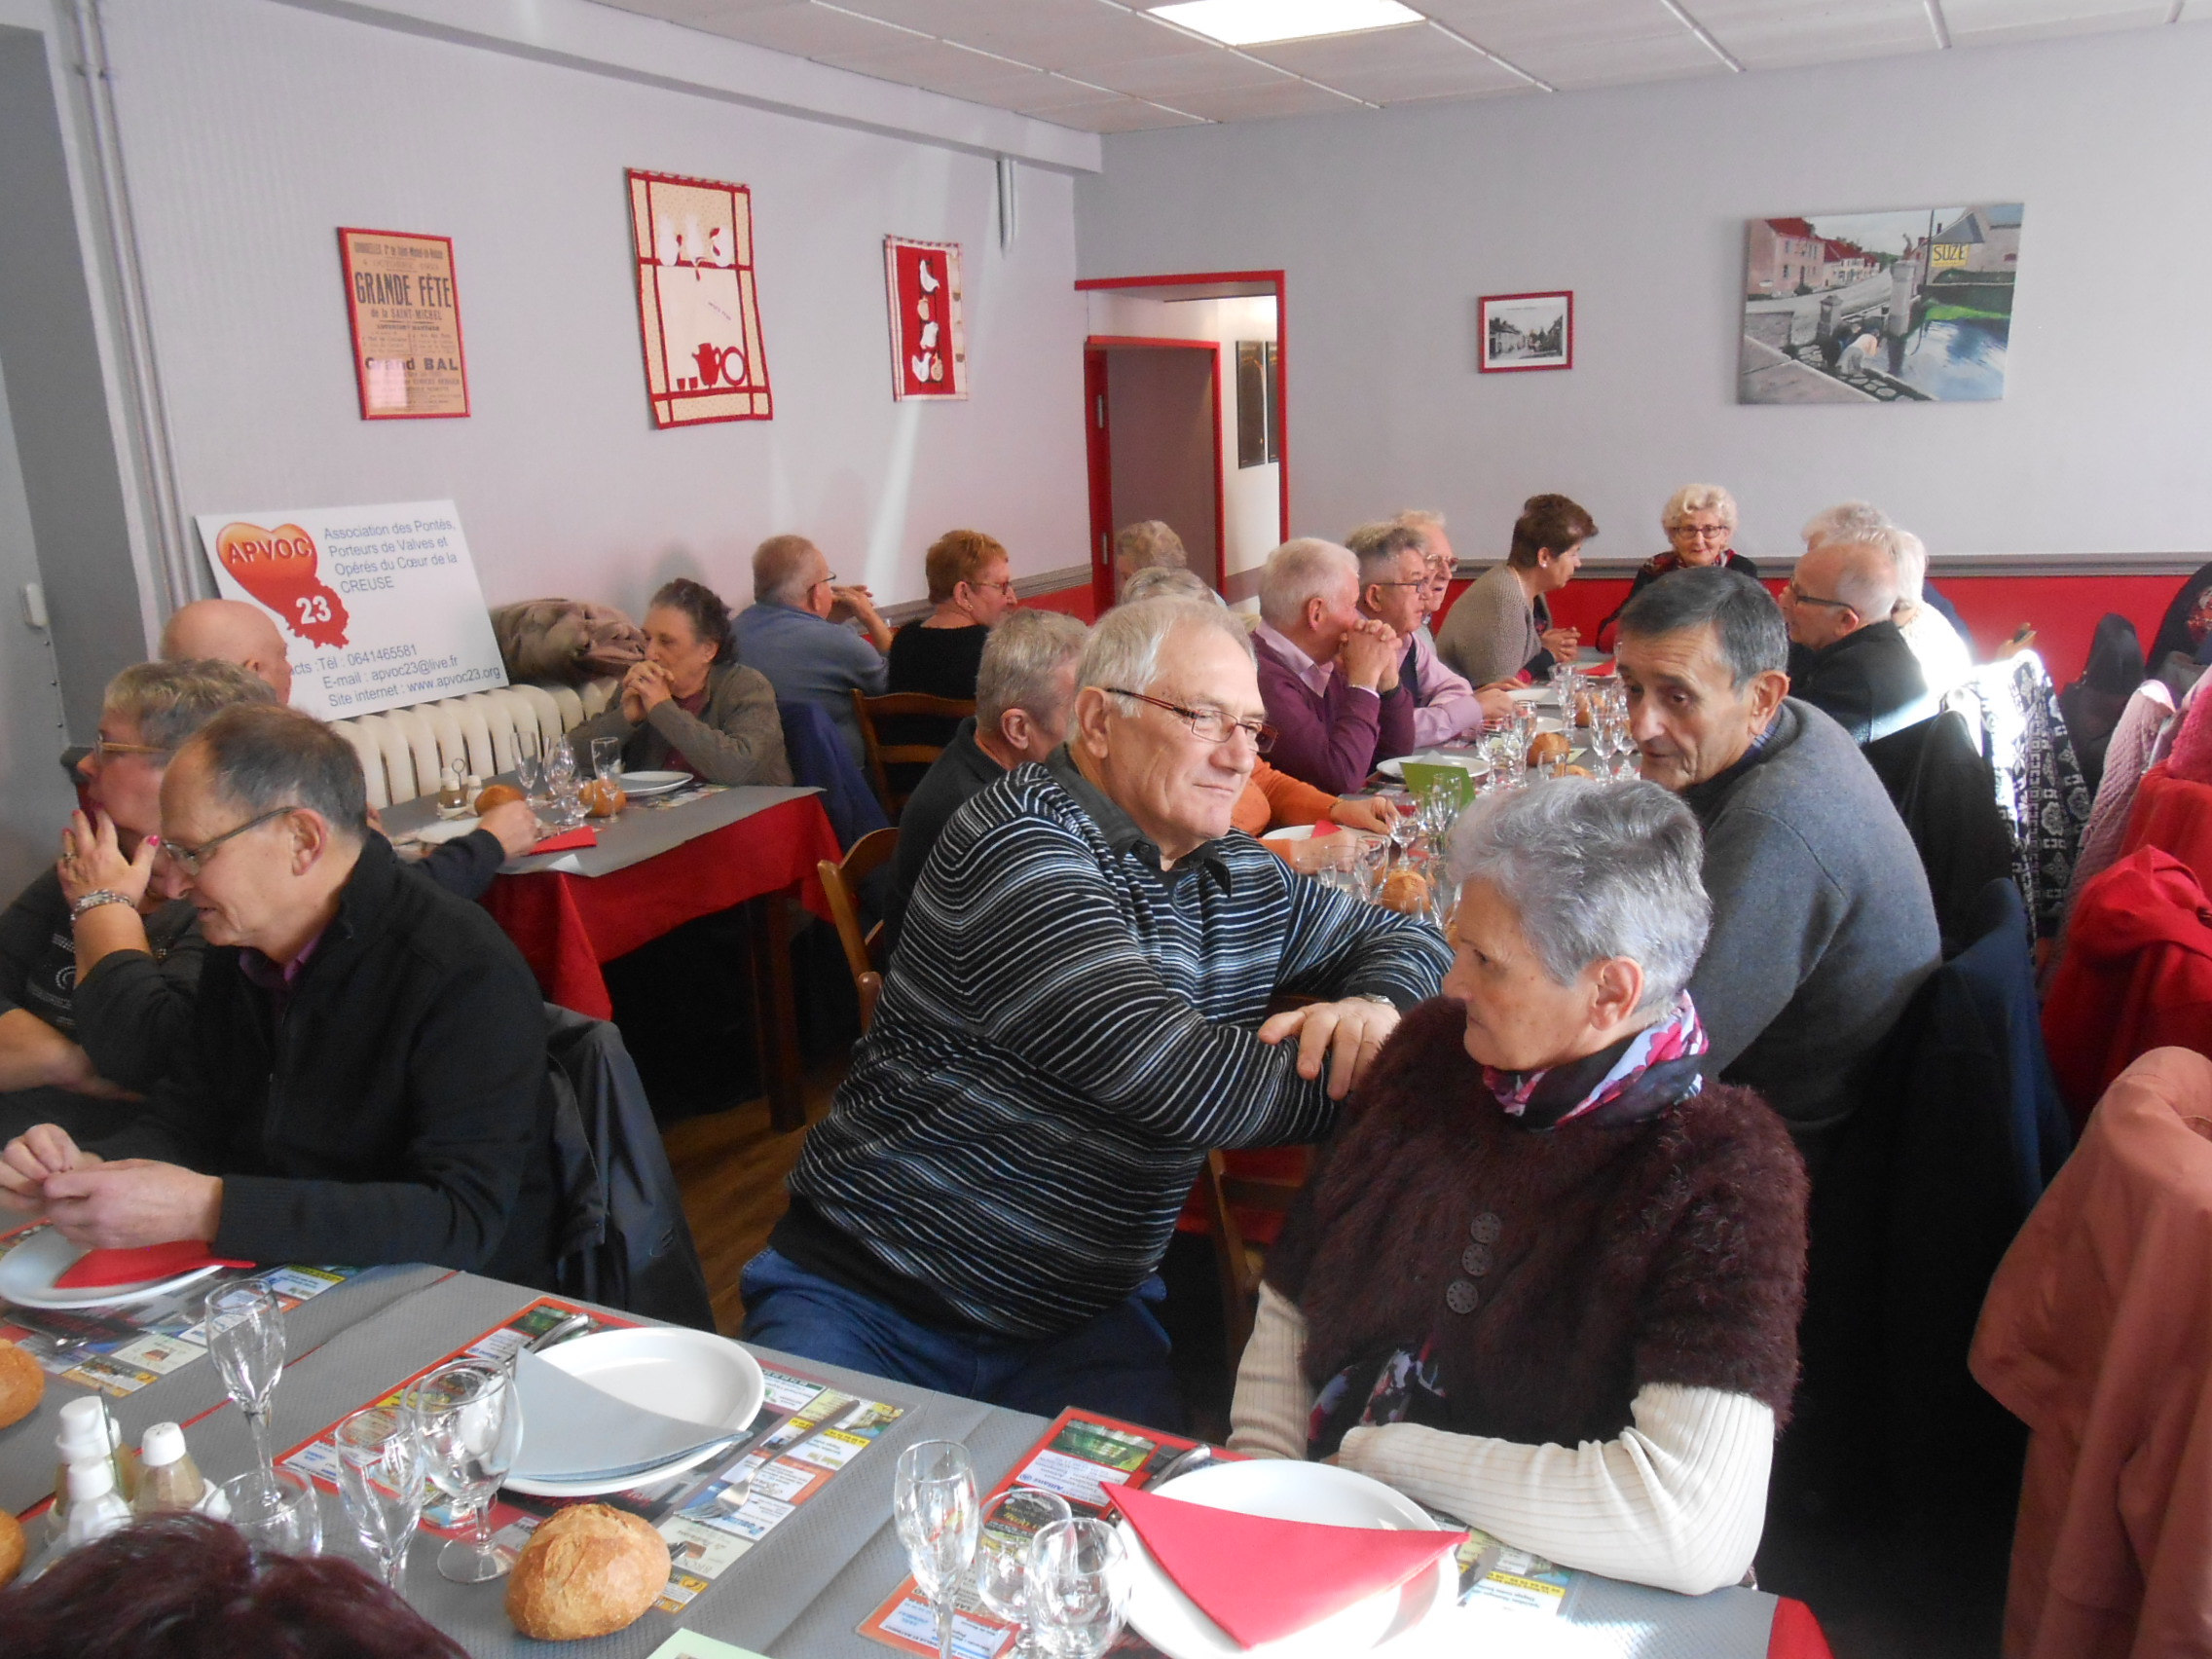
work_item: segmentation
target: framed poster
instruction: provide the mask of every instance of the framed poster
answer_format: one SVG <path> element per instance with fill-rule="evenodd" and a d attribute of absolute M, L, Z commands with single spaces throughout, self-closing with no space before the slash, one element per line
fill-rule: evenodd
<path fill-rule="evenodd" d="M 338 232 L 361 412 L 363 420 L 466 418 L 469 408 L 451 238 L 341 227 Z"/>
<path fill-rule="evenodd" d="M 895 399 L 920 398 L 952 400 L 968 398 L 960 244 L 886 237 L 885 253 Z"/>
<path fill-rule="evenodd" d="M 343 508 L 282 508 L 197 515 L 197 526 L 221 597 L 254 605 L 275 617 L 293 671 L 292 706 L 326 719 L 364 714 L 505 685 L 507 678 L 454 502 L 441 500 Z"/>
<path fill-rule="evenodd" d="M 1571 291 L 1481 297 L 1479 328 L 1480 370 L 1484 373 L 1571 369 L 1573 349 L 1572 295 Z"/>
<path fill-rule="evenodd" d="M 772 399 L 758 318 L 750 190 L 745 186 L 629 169 L 626 174 L 631 209 L 642 342 L 651 412 L 657 427 L 772 418 Z"/>

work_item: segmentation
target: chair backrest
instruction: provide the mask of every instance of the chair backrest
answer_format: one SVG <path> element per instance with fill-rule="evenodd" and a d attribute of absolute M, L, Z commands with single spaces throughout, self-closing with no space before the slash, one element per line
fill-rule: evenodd
<path fill-rule="evenodd" d="M 869 698 L 856 689 L 851 694 L 866 753 L 871 779 L 886 812 L 895 820 L 912 792 L 893 789 L 888 769 L 891 765 L 930 765 L 942 752 L 944 745 L 913 742 L 884 743 L 878 726 L 880 720 L 918 717 L 957 722 L 975 714 L 975 700 L 950 699 L 920 693 L 895 693 Z"/>
<path fill-rule="evenodd" d="M 787 759 L 795 784 L 822 790 L 822 803 L 842 847 L 852 848 L 870 832 L 889 827 L 889 818 L 853 757 L 844 738 L 822 706 L 811 701 L 779 699 L 776 705 L 783 733 Z"/>
<path fill-rule="evenodd" d="M 1213 1244 L 1228 1347 L 1228 1368 L 1233 1379 L 1254 1323 L 1264 1263 L 1252 1237 L 1255 1211 L 1277 1215 L 1288 1211 L 1310 1168 L 1288 1174 L 1264 1173 L 1248 1166 L 1236 1152 L 1210 1151 L 1199 1178 L 1199 1189 Z"/>
<path fill-rule="evenodd" d="M 864 1032 L 871 1020 L 875 997 L 880 995 L 882 963 L 875 954 L 883 931 L 880 922 L 872 929 L 865 927 L 861 906 L 860 887 L 866 877 L 889 863 L 897 851 L 899 831 L 894 828 L 875 830 L 859 840 L 840 861 L 821 860 L 817 868 L 844 954 L 862 1000 L 862 1025 Z M 874 978 L 874 996 L 864 982 Z"/>
<path fill-rule="evenodd" d="M 1998 808 L 1990 765 L 1977 750 L 1963 715 L 1948 710 L 1865 745 L 1862 752 L 1886 788 L 1921 858 L 1933 896 L 1946 957 L 1966 947 L 1978 935 L 1974 925 L 1982 891 L 1990 880 L 2013 875 L 2015 843 L 2010 827 Z"/>

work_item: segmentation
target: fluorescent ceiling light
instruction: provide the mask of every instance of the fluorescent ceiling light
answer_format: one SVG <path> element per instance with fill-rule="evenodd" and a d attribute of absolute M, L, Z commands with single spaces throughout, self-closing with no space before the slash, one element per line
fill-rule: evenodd
<path fill-rule="evenodd" d="M 1394 0 L 1184 0 L 1180 3 L 1150 7 L 1150 14 L 1234 47 L 1369 31 L 1422 21 L 1422 15 Z"/>

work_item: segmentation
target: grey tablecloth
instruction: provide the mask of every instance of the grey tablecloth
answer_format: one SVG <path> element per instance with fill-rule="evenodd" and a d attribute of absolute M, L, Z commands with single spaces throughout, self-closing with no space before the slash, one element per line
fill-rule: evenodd
<path fill-rule="evenodd" d="M 826 1488 L 721 1575 L 678 1617 L 652 1610 L 627 1630 L 589 1645 L 593 1659 L 644 1659 L 681 1626 L 780 1659 L 884 1659 L 892 1651 L 858 1636 L 857 1627 L 904 1576 L 904 1559 L 889 1522 L 896 1452 L 918 1439 L 951 1438 L 971 1447 L 980 1484 L 994 1486 L 1045 1430 L 1045 1419 L 764 1350 L 762 1361 L 824 1379 L 860 1396 L 903 1405 L 907 1414 Z M 335 1335 L 288 1373 L 276 1400 L 276 1442 L 288 1448 L 526 1307 L 537 1293 L 465 1273 L 440 1277 Z M 1560 1619 L 1496 1627 L 1508 1641 L 1482 1640 L 1484 1650 L 1618 1656 L 1623 1659 L 1764 1659 L 1774 1598 L 1740 1589 L 1693 1599 L 1579 1574 Z M 504 1616 L 502 1586 L 456 1586 L 439 1577 L 431 1559 L 440 1541 L 419 1537 L 410 1565 L 408 1599 L 475 1654 L 507 1656 L 544 1651 L 515 1635 Z M 203 1469 L 217 1479 L 242 1470 L 250 1459 L 250 1438 L 239 1413 L 228 1406 L 193 1430 L 193 1449 Z M 324 1495 L 325 1547 L 357 1554 L 336 1498 Z"/>
<path fill-rule="evenodd" d="M 285 1317 L 289 1367 L 300 1366 L 338 1334 L 447 1276 L 449 1270 L 420 1265 L 372 1269 L 306 1302 Z M 55 1443 L 61 1406 L 93 1390 L 51 1376 L 40 1409 L 30 1417 L 0 1432 L 0 1506 L 18 1515 L 53 1491 L 56 1470 Z M 203 1357 L 127 1396 L 108 1398 L 109 1410 L 132 1447 L 138 1445 L 147 1426 L 166 1419 L 185 1422 L 226 1399 L 225 1388 L 210 1360 Z"/>
<path fill-rule="evenodd" d="M 636 804 L 610 821 L 592 820 L 599 845 L 563 853 L 525 856 L 502 866 L 501 873 L 512 874 L 552 870 L 590 876 L 607 874 L 645 861 L 678 846 L 787 801 L 822 793 L 815 788 L 735 787 L 663 808 Z M 387 808 L 381 815 L 387 830 L 396 841 L 436 820 L 435 798 L 424 796 Z M 511 774 L 495 781 L 513 783 Z"/>

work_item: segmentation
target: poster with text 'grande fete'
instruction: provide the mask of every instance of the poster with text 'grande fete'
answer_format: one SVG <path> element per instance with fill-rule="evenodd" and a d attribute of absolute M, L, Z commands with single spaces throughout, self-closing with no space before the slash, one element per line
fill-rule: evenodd
<path fill-rule="evenodd" d="M 337 719 L 506 685 L 507 679 L 455 505 L 451 500 L 324 509 L 284 509 L 197 516 L 200 535 L 222 597 L 252 603 L 274 615 L 287 645 L 293 676 L 292 705 L 321 718 Z"/>

